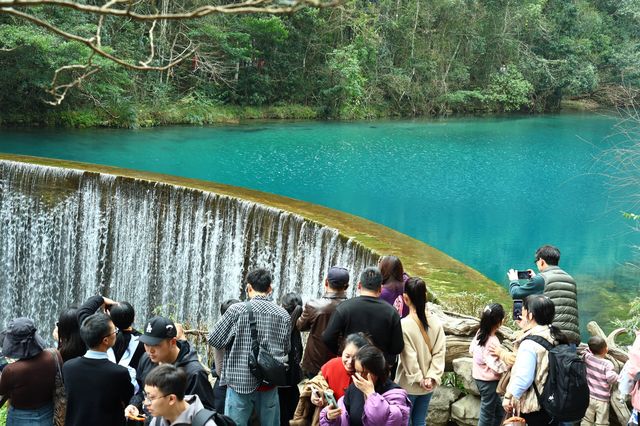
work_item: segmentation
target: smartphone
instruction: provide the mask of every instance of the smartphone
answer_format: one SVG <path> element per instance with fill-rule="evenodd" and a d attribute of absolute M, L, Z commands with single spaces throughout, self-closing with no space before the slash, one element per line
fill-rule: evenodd
<path fill-rule="evenodd" d="M 325 399 L 327 401 L 328 405 L 332 406 L 333 408 L 337 408 L 338 406 L 337 402 L 335 398 L 334 393 L 331 389 L 328 389 L 324 391 Z"/>
<path fill-rule="evenodd" d="M 517 273 L 518 279 L 521 280 L 530 279 L 531 277 L 530 271 L 526 270 L 521 270 L 523 271 L 518 270 Z"/>
<path fill-rule="evenodd" d="M 513 302 L 513 310 L 512 314 L 514 320 L 521 320 L 523 301 L 522 299 L 514 299 Z"/>

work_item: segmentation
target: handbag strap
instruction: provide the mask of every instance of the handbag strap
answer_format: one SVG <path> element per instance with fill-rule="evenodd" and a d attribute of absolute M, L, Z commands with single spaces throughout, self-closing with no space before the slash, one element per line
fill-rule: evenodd
<path fill-rule="evenodd" d="M 259 350 L 259 346 L 258 341 L 256 324 L 257 324 L 255 317 L 254 318 L 252 307 L 250 301 L 247 301 L 245 304 L 249 317 L 250 331 L 252 342 L 252 351 L 257 360 Z"/>
<path fill-rule="evenodd" d="M 47 350 L 51 355 L 53 357 L 57 372 L 58 375 L 62 378 L 63 378 L 61 370 L 60 362 L 55 350 L 53 349 L 47 349 Z"/>
<path fill-rule="evenodd" d="M 411 318 L 416 322 L 419 328 L 425 342 L 428 348 L 430 353 L 432 352 L 432 347 L 430 339 L 422 323 L 416 315 L 410 314 Z"/>

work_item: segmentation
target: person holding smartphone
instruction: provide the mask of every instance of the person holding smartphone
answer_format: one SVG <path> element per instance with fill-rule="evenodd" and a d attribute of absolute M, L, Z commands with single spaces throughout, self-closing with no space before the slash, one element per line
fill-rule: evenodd
<path fill-rule="evenodd" d="M 324 408 L 320 415 L 320 426 L 345 426 L 353 424 L 368 426 L 384 425 L 389 426 L 405 426 L 409 424 L 410 414 L 410 404 L 407 392 L 389 378 L 389 371 L 387 363 L 382 351 L 374 346 L 368 345 L 359 350 L 355 359 L 355 373 L 352 384 L 348 387 L 343 397 L 337 401 L 337 408 L 331 404 Z"/>
<path fill-rule="evenodd" d="M 534 262 L 539 272 L 537 275 L 533 270 L 521 271 L 509 270 L 508 275 L 510 282 L 509 291 L 512 299 L 524 299 L 530 295 L 545 295 L 553 301 L 556 311 L 556 316 L 553 325 L 559 328 L 567 337 L 572 344 L 580 344 L 580 336 L 577 297 L 577 284 L 573 277 L 559 267 L 560 255 L 560 250 L 556 247 L 549 245 L 544 245 L 536 250 Z M 528 280 L 523 273 L 528 272 Z"/>

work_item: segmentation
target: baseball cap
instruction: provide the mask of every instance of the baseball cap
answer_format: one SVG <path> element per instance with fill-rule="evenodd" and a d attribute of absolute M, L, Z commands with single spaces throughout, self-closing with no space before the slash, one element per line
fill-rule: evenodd
<path fill-rule="evenodd" d="M 349 281 L 349 273 L 347 269 L 342 267 L 334 266 L 329 269 L 327 276 L 327 279 L 332 286 L 333 287 L 344 287 L 348 285 Z"/>
<path fill-rule="evenodd" d="M 144 334 L 140 336 L 139 340 L 143 343 L 152 346 L 157 345 L 164 340 L 173 338 L 177 336 L 177 330 L 173 321 L 168 318 L 157 316 L 150 319 L 145 326 L 144 330 Z"/>

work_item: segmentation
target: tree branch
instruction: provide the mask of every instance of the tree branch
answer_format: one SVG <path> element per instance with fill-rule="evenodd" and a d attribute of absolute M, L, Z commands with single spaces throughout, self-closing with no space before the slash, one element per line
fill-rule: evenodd
<path fill-rule="evenodd" d="M 138 13 L 131 10 L 131 2 L 120 0 L 111 1 L 102 6 L 89 5 L 65 0 L 0 0 L 0 13 L 7 13 L 12 8 L 26 8 L 45 5 L 69 8 L 92 14 L 128 17 L 137 21 L 172 20 L 179 20 L 199 18 L 213 14 L 246 14 L 250 13 L 283 14 L 294 12 L 304 7 L 324 8 L 336 6 L 342 3 L 342 0 L 330 0 L 326 2 L 319 0 L 282 0 L 281 4 L 273 4 L 271 0 L 247 0 L 242 2 L 216 6 L 212 5 L 207 5 L 183 12 L 152 14 Z M 114 4 L 128 2 L 127 8 L 115 8 Z"/>
<path fill-rule="evenodd" d="M 96 38 L 99 43 L 100 38 L 96 37 L 89 39 L 73 34 L 67 32 L 54 25 L 26 13 L 10 8 L 0 8 L 0 14 L 5 13 L 17 16 L 25 19 L 39 26 L 43 27 L 56 34 L 66 39 L 76 41 L 86 45 L 95 53 L 120 65 L 127 68 L 144 71 L 164 71 L 173 67 L 180 63 L 191 55 L 194 51 L 190 45 L 173 61 L 163 66 L 158 66 L 138 65 L 132 64 L 109 53 L 104 50 L 96 43 Z"/>
<path fill-rule="evenodd" d="M 93 65 L 92 60 L 93 55 L 88 59 L 88 63 L 84 65 L 69 65 L 58 68 L 55 72 L 51 85 L 51 88 L 46 92 L 53 96 L 54 100 L 52 101 L 44 100 L 44 102 L 53 106 L 60 105 L 65 98 L 68 91 L 72 88 L 80 85 L 82 81 L 98 71 L 99 71 L 100 67 Z M 83 70 L 84 72 L 69 83 L 56 85 L 58 78 L 63 71 L 71 71 L 73 70 Z"/>

